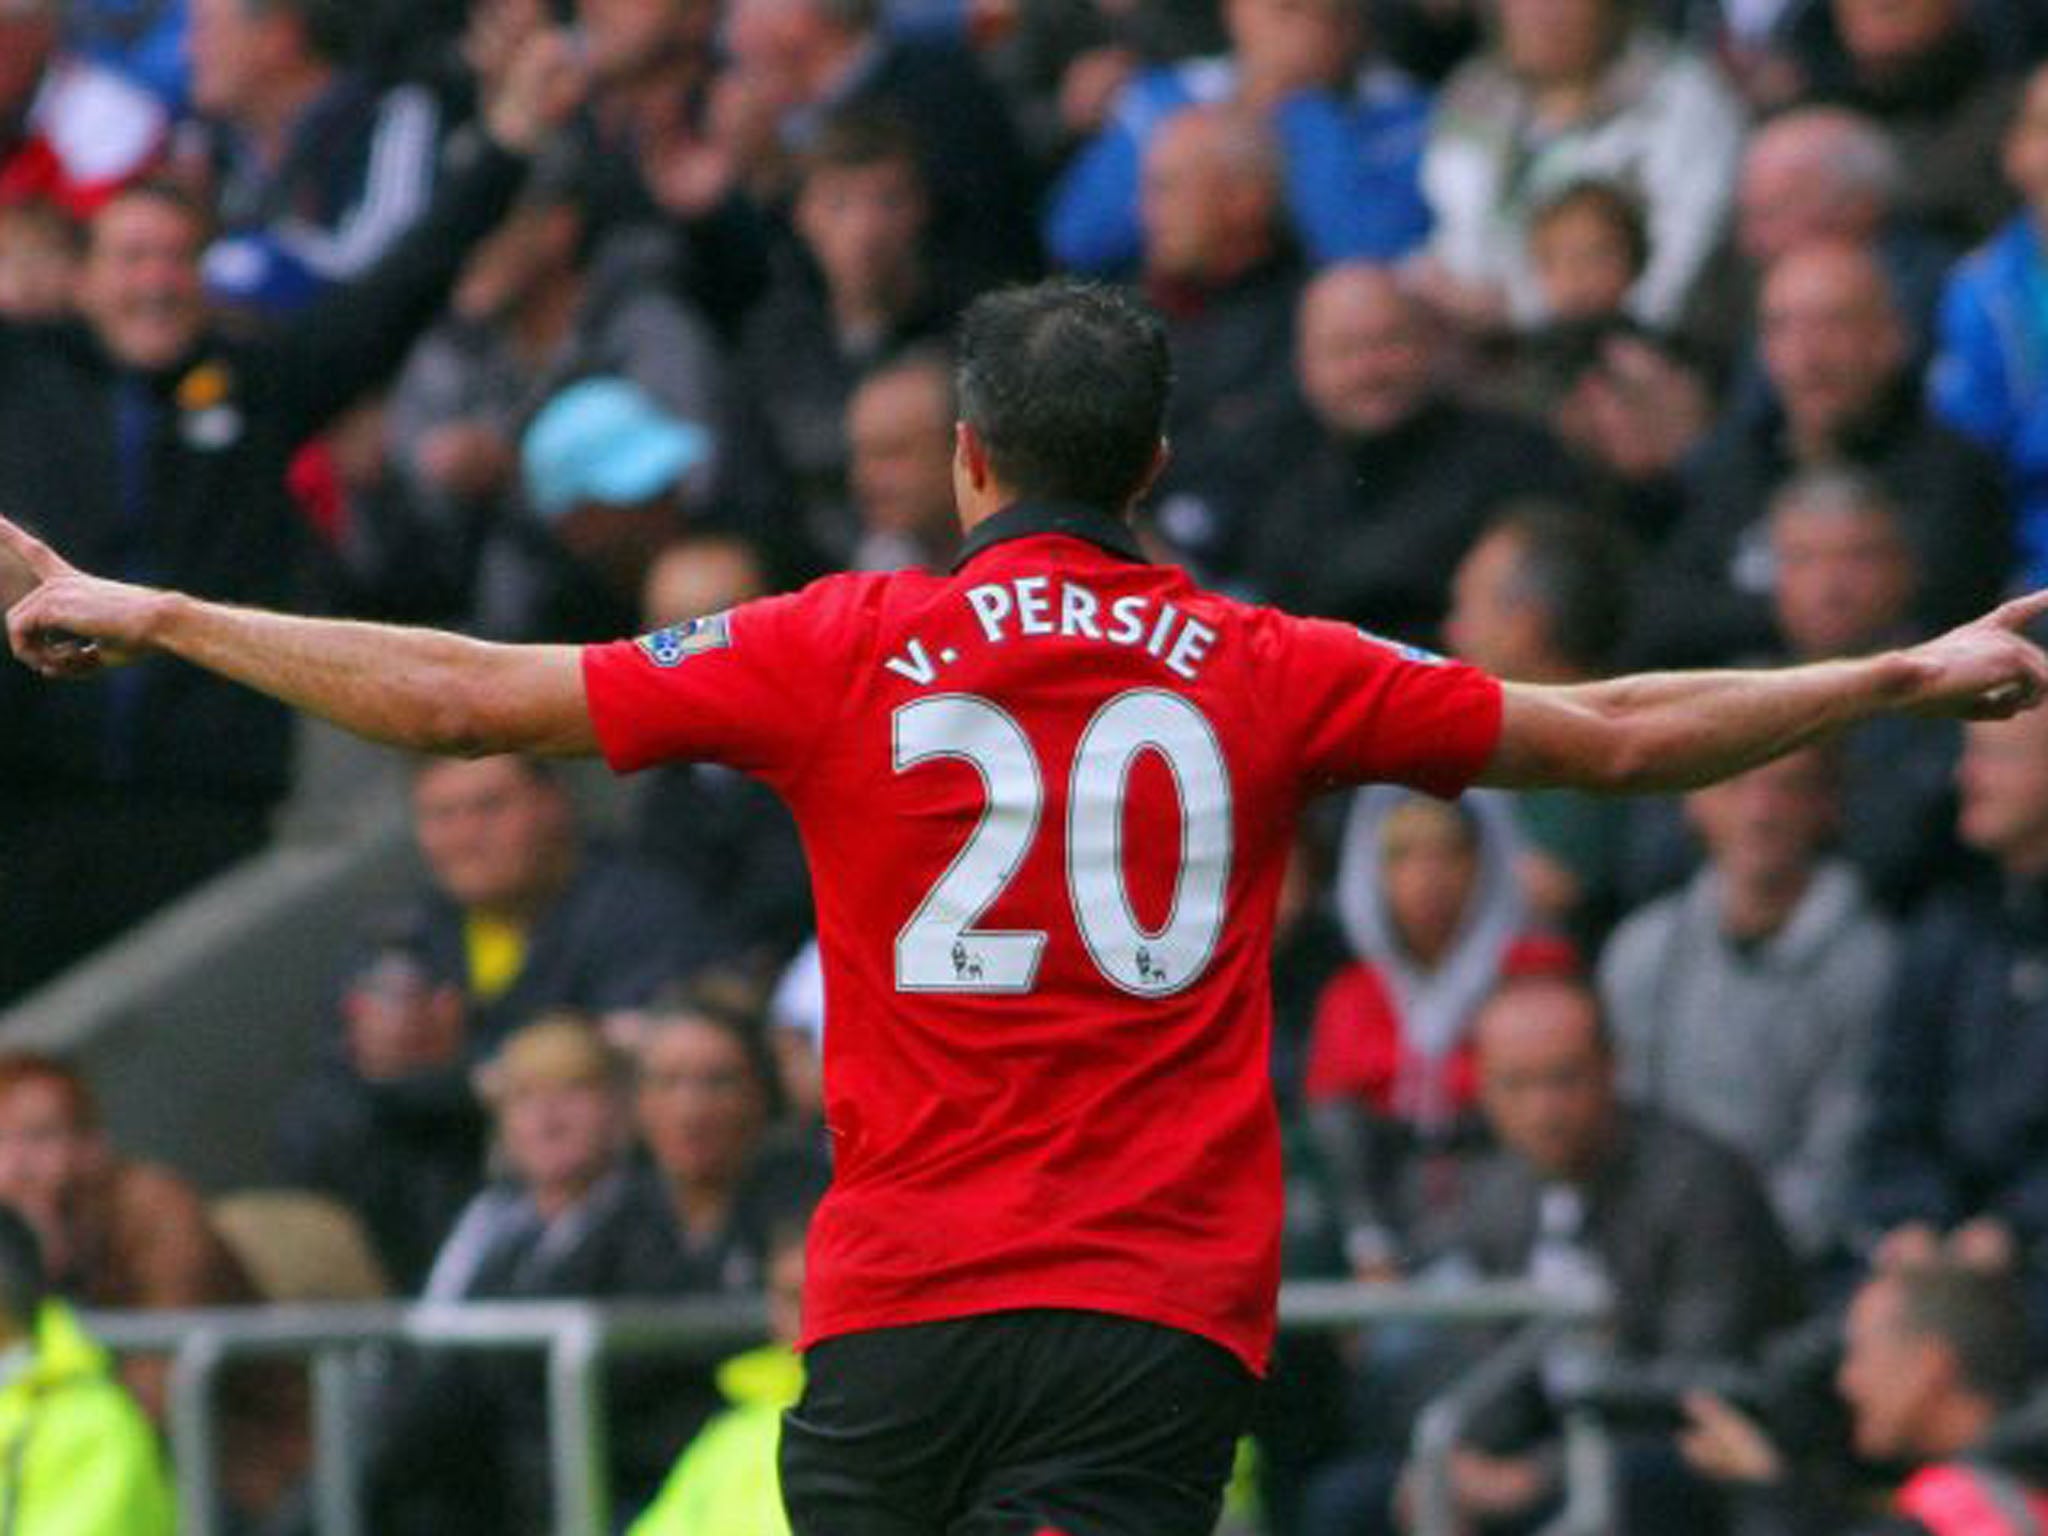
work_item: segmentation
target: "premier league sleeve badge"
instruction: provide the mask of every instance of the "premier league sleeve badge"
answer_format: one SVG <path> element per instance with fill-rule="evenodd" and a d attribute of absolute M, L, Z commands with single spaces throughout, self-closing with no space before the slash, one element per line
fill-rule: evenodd
<path fill-rule="evenodd" d="M 729 647 L 732 643 L 729 613 L 719 613 L 657 630 L 637 639 L 635 645 L 655 667 L 672 670 L 693 655 Z"/>

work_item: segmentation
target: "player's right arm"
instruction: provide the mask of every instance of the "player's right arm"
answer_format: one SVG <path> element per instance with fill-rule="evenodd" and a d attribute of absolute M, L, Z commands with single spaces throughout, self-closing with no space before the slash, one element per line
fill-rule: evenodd
<path fill-rule="evenodd" d="M 84 575 L 30 534 L 0 517 L 0 565 L 10 558 L 26 573 L 17 582 L 25 591 L 7 610 L 8 638 L 17 658 L 46 677 L 76 680 L 151 651 L 173 655 L 377 741 L 422 751 L 466 755 L 513 751 L 552 755 L 587 755 L 597 750 L 576 646 L 504 646 L 432 630 L 275 614 Z"/>
<path fill-rule="evenodd" d="M 1988 615 L 1919 646 L 1866 657 L 1772 670 L 1646 674 L 1581 685 L 1556 686 L 1505 684 L 1500 741 L 1478 782 L 1512 788 L 1561 786 L 1604 791 L 1669 791 L 1693 788 L 1733 775 L 1879 714 L 1904 713 L 1967 719 L 2003 718 L 2037 706 L 2048 693 L 2048 657 L 2022 633 L 2026 624 L 2048 610 L 2048 589 L 2007 603 Z"/>

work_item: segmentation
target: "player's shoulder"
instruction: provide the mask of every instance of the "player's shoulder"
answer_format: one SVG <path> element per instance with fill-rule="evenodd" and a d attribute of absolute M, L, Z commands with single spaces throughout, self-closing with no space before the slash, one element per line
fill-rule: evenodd
<path fill-rule="evenodd" d="M 766 620 L 781 624 L 810 624 L 820 626 L 844 640 L 849 634 L 848 625 L 879 621 L 902 606 L 923 601 L 944 588 L 944 578 L 920 571 L 842 571 L 818 577 L 796 589 L 743 604 L 732 611 L 736 626 L 749 627 Z"/>
<path fill-rule="evenodd" d="M 1216 622 L 1238 637 L 1256 657 L 1279 662 L 1312 656 L 1371 666 L 1419 665 L 1435 667 L 1449 665 L 1448 658 L 1421 646 L 1374 631 L 1342 619 L 1297 614 L 1269 604 L 1194 587 L 1194 600 L 1208 609 Z"/>

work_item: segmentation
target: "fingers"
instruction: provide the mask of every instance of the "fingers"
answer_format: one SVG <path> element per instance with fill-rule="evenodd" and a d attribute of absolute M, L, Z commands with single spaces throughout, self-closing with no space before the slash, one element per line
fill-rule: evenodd
<path fill-rule="evenodd" d="M 68 573 L 69 567 L 51 548 L 4 516 L 0 516 L 0 548 L 24 565 L 37 579 L 47 581 Z"/>
<path fill-rule="evenodd" d="M 15 657 L 40 675 L 55 680 L 72 680 L 92 676 L 104 669 L 109 659 L 101 646 L 65 629 L 50 615 L 45 586 L 20 602 L 7 615 L 7 635 Z"/>
<path fill-rule="evenodd" d="M 2048 586 L 2008 601 L 1992 612 L 1989 621 L 1998 627 L 2010 630 L 2019 630 L 2038 617 L 2048 613 Z"/>

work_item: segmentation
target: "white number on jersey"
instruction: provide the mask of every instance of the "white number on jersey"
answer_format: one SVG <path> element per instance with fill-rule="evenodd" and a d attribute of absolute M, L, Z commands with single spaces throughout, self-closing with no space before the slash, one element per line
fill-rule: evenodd
<path fill-rule="evenodd" d="M 1221 932 L 1232 851 L 1231 787 L 1221 747 L 1205 716 L 1182 696 L 1154 689 L 1121 694 L 1099 711 L 1079 740 L 1070 783 L 1066 839 L 1067 882 L 1080 933 L 1097 968 L 1113 985 L 1138 996 L 1165 996 L 1186 988 L 1208 968 Z M 957 758 L 973 765 L 983 780 L 986 804 L 977 829 L 901 931 L 895 945 L 898 990 L 990 993 L 1030 991 L 1047 937 L 1044 932 L 983 932 L 972 927 L 1016 875 L 1037 833 L 1044 801 L 1043 779 L 1030 742 L 1014 719 L 990 701 L 967 694 L 920 698 L 896 711 L 894 765 L 899 774 L 935 758 Z M 1121 845 L 1131 772 L 1146 752 L 1157 753 L 1174 778 L 1180 812 L 1179 865 L 1170 911 L 1159 930 L 1146 930 L 1131 905 Z"/>

